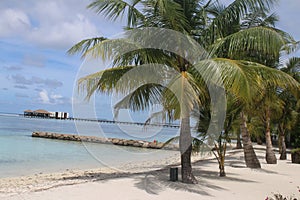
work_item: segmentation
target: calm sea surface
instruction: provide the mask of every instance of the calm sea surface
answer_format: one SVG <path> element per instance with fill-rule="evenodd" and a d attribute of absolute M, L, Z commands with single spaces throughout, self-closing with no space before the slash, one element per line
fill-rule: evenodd
<path fill-rule="evenodd" d="M 63 171 L 67 169 L 80 169 L 97 168 L 105 166 L 117 166 L 121 164 L 159 160 L 173 155 L 178 152 L 171 151 L 144 149 L 128 147 L 123 147 L 111 145 L 63 141 L 30 137 L 33 131 L 44 131 L 62 133 L 68 133 L 84 135 L 92 135 L 102 137 L 146 140 L 151 141 L 155 140 L 164 141 L 178 134 L 178 129 L 174 128 L 149 127 L 145 128 L 141 126 L 106 124 L 101 124 L 94 122 L 76 122 L 69 120 L 39 119 L 35 118 L 25 118 L 20 116 L 6 115 L 0 115 L 0 177 L 8 177 Z"/>

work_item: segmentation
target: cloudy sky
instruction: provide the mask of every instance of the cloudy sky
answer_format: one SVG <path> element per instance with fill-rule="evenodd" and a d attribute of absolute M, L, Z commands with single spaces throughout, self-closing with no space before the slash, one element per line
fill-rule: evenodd
<path fill-rule="evenodd" d="M 85 8 L 92 0 L 0 0 L 0 7 L 0 89 L 1 93 L 0 106 L 0 112 L 17 113 L 21 113 L 28 108 L 33 110 L 41 108 L 52 111 L 66 111 L 72 113 L 72 96 L 74 83 L 77 73 L 82 62 L 78 56 L 69 56 L 66 52 L 71 46 L 82 39 L 97 36 L 103 36 L 110 37 L 119 33 L 123 30 L 121 22 L 109 22 L 101 16 L 97 15 L 92 11 Z M 300 31 L 299 24 L 300 14 L 298 11 L 300 8 L 300 0 L 282 0 L 274 11 L 280 15 L 280 21 L 278 27 L 292 34 L 298 40 L 300 40 Z M 110 115 L 103 114 L 102 118 L 109 118 Z M 103 100 L 103 105 L 110 105 Z"/>
<path fill-rule="evenodd" d="M 85 8 L 92 1 L 86 0 L 27 0 L 23 1 L 15 0 L 0 0 L 0 7 L 0 85 L 1 96 L 0 103 L 0 112 L 17 113 L 21 113 L 26 109 L 31 109 L 33 110 L 41 108 L 51 111 L 66 111 L 72 113 L 72 107 L 71 102 L 74 82 L 78 70 L 82 62 L 78 56 L 73 56 L 67 55 L 66 51 L 73 45 L 83 39 L 96 36 L 110 36 L 121 31 L 122 27 L 121 23 L 116 23 L 108 22 L 102 17 Z"/>

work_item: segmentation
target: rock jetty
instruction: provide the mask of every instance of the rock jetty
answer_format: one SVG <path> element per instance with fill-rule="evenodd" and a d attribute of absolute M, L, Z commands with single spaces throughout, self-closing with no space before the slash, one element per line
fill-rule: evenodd
<path fill-rule="evenodd" d="M 53 139 L 70 141 L 87 142 L 97 143 L 106 144 L 111 144 L 123 146 L 128 146 L 144 148 L 158 149 L 173 150 L 177 150 L 179 149 L 178 145 L 174 144 L 170 144 L 164 145 L 164 143 L 154 141 L 152 142 L 140 140 L 131 140 L 115 138 L 104 138 L 93 136 L 87 136 L 71 134 L 67 134 L 48 132 L 33 132 L 31 137 L 37 137 L 42 138 Z"/>

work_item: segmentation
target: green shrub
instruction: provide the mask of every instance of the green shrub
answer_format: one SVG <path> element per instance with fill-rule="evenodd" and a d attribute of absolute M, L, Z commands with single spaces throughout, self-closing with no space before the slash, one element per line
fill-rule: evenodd
<path fill-rule="evenodd" d="M 291 153 L 294 153 L 299 152 L 300 154 L 300 148 L 296 148 L 296 149 L 291 150 Z"/>

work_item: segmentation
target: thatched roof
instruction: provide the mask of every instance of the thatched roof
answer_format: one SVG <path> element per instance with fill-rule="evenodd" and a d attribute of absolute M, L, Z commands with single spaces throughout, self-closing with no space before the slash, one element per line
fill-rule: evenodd
<path fill-rule="evenodd" d="M 47 111 L 42 109 L 37 109 L 39 110 L 35 110 L 34 113 L 46 114 L 50 114 L 51 113 Z"/>
<path fill-rule="evenodd" d="M 31 110 L 24 110 L 26 111 L 23 111 L 29 113 L 34 111 Z"/>

